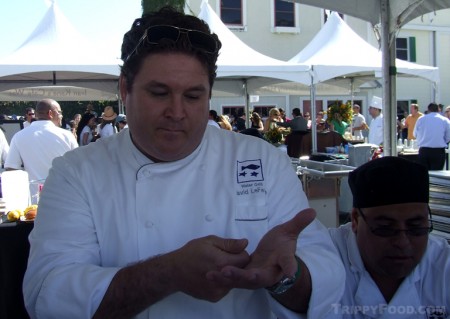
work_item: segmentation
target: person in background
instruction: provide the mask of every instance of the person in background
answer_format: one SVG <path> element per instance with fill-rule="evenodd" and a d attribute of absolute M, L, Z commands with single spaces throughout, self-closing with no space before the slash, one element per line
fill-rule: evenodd
<path fill-rule="evenodd" d="M 286 116 L 286 113 L 284 109 L 283 108 L 279 108 L 280 116 L 280 121 L 282 122 L 286 122 L 291 120 Z"/>
<path fill-rule="evenodd" d="M 301 116 L 301 113 L 299 108 L 294 108 L 292 111 L 293 119 L 287 122 L 278 122 L 277 125 L 283 127 L 287 128 L 291 128 L 292 131 L 302 132 L 306 132 L 307 130 L 307 120 Z"/>
<path fill-rule="evenodd" d="M 126 115 L 121 114 L 119 115 L 118 115 L 116 120 L 117 124 L 117 128 L 119 132 L 124 129 L 128 128 L 128 124 L 127 120 Z"/>
<path fill-rule="evenodd" d="M 30 235 L 30 256 L 23 286 L 25 304 L 31 317 L 54 318 L 168 318 L 296 318 L 307 311 L 310 318 L 321 318 L 331 311 L 331 305 L 339 299 L 344 288 L 344 270 L 326 229 L 314 217 L 316 212 L 309 208 L 306 196 L 287 156 L 265 141 L 241 134 L 233 134 L 207 125 L 210 99 L 217 68 L 216 62 L 221 44 L 204 21 L 165 6 L 157 12 L 149 13 L 136 20 L 124 37 L 122 48 L 123 63 L 119 80 L 121 99 L 127 107 L 128 129 L 112 137 L 78 149 L 55 161 L 42 193 L 36 223 Z M 109 189 L 108 200 L 104 200 L 105 189 Z"/>
<path fill-rule="evenodd" d="M 264 124 L 264 132 L 266 132 L 274 128 L 278 127 L 278 123 L 280 123 L 281 122 L 280 113 L 278 109 L 276 108 L 272 108 L 269 112 L 269 116 L 266 120 Z"/>
<path fill-rule="evenodd" d="M 307 122 L 307 128 L 308 130 L 311 129 L 312 122 L 311 117 L 309 112 L 305 112 L 304 117 Z"/>
<path fill-rule="evenodd" d="M 317 130 L 318 132 L 322 132 L 328 130 L 329 128 L 328 124 L 324 117 L 324 113 L 323 111 L 319 111 L 316 116 L 316 122 Z"/>
<path fill-rule="evenodd" d="M 415 139 L 414 132 L 415 126 L 418 119 L 424 115 L 424 114 L 419 111 L 419 105 L 417 104 L 411 104 L 410 108 L 410 112 L 411 112 L 406 118 L 404 123 L 403 128 L 406 128 L 408 130 L 407 139 L 409 140 L 413 140 Z"/>
<path fill-rule="evenodd" d="M 246 129 L 246 116 L 245 112 L 241 109 L 239 109 L 237 115 L 235 115 L 235 119 L 233 125 L 231 126 L 234 126 L 234 129 L 236 132 L 240 132 Z"/>
<path fill-rule="evenodd" d="M 450 141 L 450 120 L 442 115 L 438 112 L 438 105 L 435 103 L 430 103 L 427 107 L 429 113 L 419 118 L 416 123 L 413 134 L 416 138 L 419 149 L 418 161 L 424 165 L 430 170 L 442 170 L 444 166 L 446 154 L 445 151 Z"/>
<path fill-rule="evenodd" d="M 8 153 L 9 153 L 9 144 L 3 131 L 3 129 L 0 125 L 0 165 L 3 169 Z"/>
<path fill-rule="evenodd" d="M 333 131 L 337 132 L 342 136 L 344 135 L 346 130 L 348 126 L 348 123 L 344 121 L 343 121 L 342 117 L 340 113 L 337 112 L 333 114 L 333 118 L 330 123 L 330 129 Z"/>
<path fill-rule="evenodd" d="M 86 106 L 86 108 L 85 113 L 89 113 L 94 115 L 95 118 L 98 118 L 98 116 L 97 112 L 94 111 L 94 107 L 92 103 L 88 103 Z"/>
<path fill-rule="evenodd" d="M 96 137 L 96 127 L 97 127 L 95 115 L 92 113 L 84 113 L 77 128 L 77 133 L 79 146 L 85 146 L 94 141 L 95 141 Z"/>
<path fill-rule="evenodd" d="M 219 124 L 217 122 L 217 117 L 218 119 L 217 112 L 214 110 L 209 110 L 208 126 L 209 125 L 210 125 L 217 128 L 220 128 Z"/>
<path fill-rule="evenodd" d="M 446 107 L 444 112 L 444 116 L 448 118 L 449 120 L 450 118 L 450 105 Z"/>
<path fill-rule="evenodd" d="M 429 206 L 429 179 L 427 169 L 421 164 L 397 157 L 388 156 L 367 162 L 349 174 L 348 181 L 353 197 L 353 207 L 351 213 L 351 222 L 336 228 L 329 229 L 330 235 L 338 250 L 346 270 L 346 279 L 345 290 L 341 300 L 333 306 L 335 318 L 448 318 L 450 307 L 450 292 L 448 284 L 450 277 L 450 247 L 445 239 L 429 234 L 432 229 L 431 213 Z"/>
<path fill-rule="evenodd" d="M 25 128 L 29 126 L 30 126 L 31 122 L 36 118 L 35 113 L 35 109 L 30 107 L 27 107 L 25 111 L 25 121 L 23 123 L 23 127 Z"/>
<path fill-rule="evenodd" d="M 232 131 L 232 127 L 229 121 L 227 116 L 225 115 L 219 115 L 218 118 L 218 122 L 217 122 L 221 128 L 227 130 Z"/>
<path fill-rule="evenodd" d="M 383 124 L 382 103 L 382 99 L 378 97 L 374 96 L 369 106 L 369 113 L 372 117 L 372 121 L 370 122 L 368 140 L 369 143 L 379 146 L 379 145 L 383 144 L 384 138 L 383 129 L 384 125 Z"/>
<path fill-rule="evenodd" d="M 353 108 L 352 131 L 353 137 L 354 135 L 355 139 L 362 139 L 364 138 L 363 133 L 362 131 L 367 129 L 368 127 L 366 123 L 365 118 L 360 112 L 361 110 L 359 105 L 354 103 Z"/>
<path fill-rule="evenodd" d="M 102 115 L 102 118 L 101 123 L 99 126 L 99 134 L 98 138 L 105 138 L 113 135 L 117 133 L 117 131 L 115 125 L 115 119 L 117 118 L 117 114 L 114 110 L 112 106 L 106 106 Z"/>
<path fill-rule="evenodd" d="M 259 133 L 263 133 L 264 129 L 264 124 L 259 113 L 255 112 L 253 112 L 251 118 L 251 128 L 258 130 Z"/>
<path fill-rule="evenodd" d="M 28 174 L 30 181 L 46 180 L 54 159 L 63 155 L 67 152 L 78 147 L 78 144 L 72 133 L 60 127 L 63 115 L 59 103 L 51 99 L 43 99 L 36 104 L 36 120 L 32 122 L 28 128 L 15 133 L 11 140 L 9 152 L 4 165 L 6 170 L 19 170 L 23 168 Z M 35 190 L 31 189 L 32 194 L 36 194 Z"/>

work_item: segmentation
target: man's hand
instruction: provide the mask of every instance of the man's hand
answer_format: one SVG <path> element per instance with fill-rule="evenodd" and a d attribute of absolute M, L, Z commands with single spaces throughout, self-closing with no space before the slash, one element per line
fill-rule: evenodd
<path fill-rule="evenodd" d="M 211 271 L 207 273 L 207 278 L 213 282 L 226 286 L 231 286 L 236 288 L 255 289 L 271 286 L 279 281 L 284 275 L 289 276 L 294 276 L 297 270 L 297 262 L 295 258 L 298 237 L 301 231 L 306 227 L 314 220 L 316 213 L 313 209 L 309 208 L 300 212 L 290 220 L 273 228 L 263 236 L 256 249 L 250 257 L 250 262 L 244 269 L 232 265 L 228 265 L 217 271 Z"/>
<path fill-rule="evenodd" d="M 175 259 L 173 265 L 175 265 L 174 276 L 177 280 L 173 283 L 177 285 L 177 290 L 181 291 L 196 298 L 211 301 L 217 301 L 224 297 L 233 287 L 224 282 L 222 283 L 207 280 L 206 274 L 211 271 L 219 271 L 226 267 L 243 268 L 249 263 L 250 258 L 245 249 L 249 242 L 245 239 L 226 239 L 215 236 L 208 236 L 202 238 L 196 239 L 189 242 L 181 248 L 169 254 Z"/>

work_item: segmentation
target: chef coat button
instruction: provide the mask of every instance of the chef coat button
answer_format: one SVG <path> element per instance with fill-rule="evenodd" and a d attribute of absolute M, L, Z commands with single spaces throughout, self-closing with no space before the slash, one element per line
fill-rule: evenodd
<path fill-rule="evenodd" d="M 205 220 L 209 222 L 213 221 L 213 216 L 209 214 L 205 216 Z"/>

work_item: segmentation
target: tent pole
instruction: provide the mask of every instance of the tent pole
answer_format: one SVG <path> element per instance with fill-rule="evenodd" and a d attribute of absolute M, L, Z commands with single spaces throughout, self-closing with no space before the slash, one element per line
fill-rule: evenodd
<path fill-rule="evenodd" d="M 314 83 L 314 79 L 312 73 L 311 74 L 311 83 L 310 90 L 311 110 L 311 126 L 312 146 L 312 154 L 317 153 L 317 135 L 316 114 L 316 87 Z M 311 72 L 313 71 L 312 69 Z"/>
<path fill-rule="evenodd" d="M 250 97 L 248 93 L 248 90 L 247 79 L 243 79 L 243 84 L 245 103 L 245 108 L 244 106 L 245 114 L 245 118 L 246 128 L 249 128 L 250 126 L 249 106 L 250 101 Z"/>
<path fill-rule="evenodd" d="M 396 77 L 395 58 L 395 45 L 391 44 L 389 26 L 389 0 L 380 0 L 381 8 L 381 35 L 382 61 L 383 87 L 383 156 L 396 156 L 396 111 L 395 82 Z"/>

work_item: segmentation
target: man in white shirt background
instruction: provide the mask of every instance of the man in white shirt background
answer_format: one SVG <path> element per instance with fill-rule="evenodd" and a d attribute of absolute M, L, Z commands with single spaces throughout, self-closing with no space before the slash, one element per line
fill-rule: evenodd
<path fill-rule="evenodd" d="M 419 148 L 418 160 L 430 170 L 442 170 L 445 162 L 445 150 L 450 140 L 450 120 L 439 113 L 439 106 L 435 103 L 430 103 L 428 106 L 428 113 L 418 119 L 414 128 L 414 135 L 416 138 Z"/>
<path fill-rule="evenodd" d="M 18 170 L 23 168 L 28 174 L 30 181 L 40 181 L 46 179 L 54 158 L 62 155 L 66 152 L 78 147 L 77 141 L 71 132 L 61 128 L 62 112 L 59 103 L 54 100 L 49 99 L 45 99 L 38 102 L 36 106 L 37 120 L 33 121 L 29 127 L 18 132 L 11 138 L 10 149 L 4 165 L 6 170 Z M 30 189 L 33 195 L 36 192 L 32 189 Z"/>
<path fill-rule="evenodd" d="M 372 118 L 369 129 L 368 142 L 375 145 L 381 145 L 384 139 L 383 128 L 383 120 L 382 107 L 383 109 L 382 103 L 382 99 L 378 97 L 374 96 L 370 104 L 369 109 L 369 113 Z"/>

